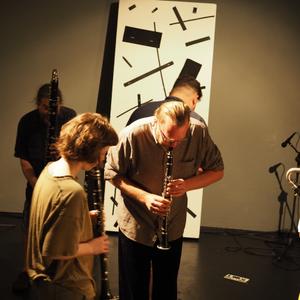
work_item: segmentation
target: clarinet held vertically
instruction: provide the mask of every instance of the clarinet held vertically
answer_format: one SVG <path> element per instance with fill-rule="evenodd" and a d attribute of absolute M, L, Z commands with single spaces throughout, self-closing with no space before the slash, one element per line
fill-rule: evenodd
<path fill-rule="evenodd" d="M 164 198 L 170 200 L 168 201 L 172 201 L 172 196 L 170 196 L 167 192 L 167 187 L 168 183 L 172 180 L 172 176 L 173 158 L 173 148 L 169 146 L 167 153 L 167 157 L 165 173 L 163 191 L 163 196 Z M 161 232 L 161 236 L 158 243 L 157 247 L 162 250 L 169 250 L 170 248 L 169 242 L 168 239 L 168 215 L 162 217 L 162 222 L 160 230 Z"/>
<path fill-rule="evenodd" d="M 58 103 L 58 73 L 56 69 L 53 69 L 52 74 L 51 83 L 51 87 L 49 103 L 48 114 L 48 130 L 47 134 L 45 163 L 52 161 L 56 159 L 55 154 L 54 156 L 52 146 L 55 142 L 57 137 L 57 125 Z"/>
<path fill-rule="evenodd" d="M 97 218 L 95 227 L 94 232 L 96 236 L 101 236 L 105 234 L 104 217 L 104 203 L 102 195 L 101 171 L 99 167 L 96 167 L 89 171 L 85 173 L 85 187 L 88 197 L 89 204 L 89 208 L 97 211 Z M 112 295 L 110 289 L 109 285 L 108 268 L 108 259 L 107 255 L 103 253 L 98 256 L 100 256 L 101 272 L 101 291 L 100 295 L 99 300 L 105 300 L 118 299 L 118 297 Z"/>

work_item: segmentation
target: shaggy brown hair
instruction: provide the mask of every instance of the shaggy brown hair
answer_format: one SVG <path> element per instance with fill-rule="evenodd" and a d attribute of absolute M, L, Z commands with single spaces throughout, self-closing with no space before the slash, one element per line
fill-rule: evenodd
<path fill-rule="evenodd" d="M 55 145 L 59 155 L 64 157 L 70 161 L 84 161 L 89 163 L 93 163 L 97 161 L 99 156 L 99 151 L 106 146 L 112 146 L 118 144 L 118 138 L 117 134 L 105 117 L 97 113 L 84 113 L 77 116 L 64 124 L 61 130 L 60 135 Z"/>

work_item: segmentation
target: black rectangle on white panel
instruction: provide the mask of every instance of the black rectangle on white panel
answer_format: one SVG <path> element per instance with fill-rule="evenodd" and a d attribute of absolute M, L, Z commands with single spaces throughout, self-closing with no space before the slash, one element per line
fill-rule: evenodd
<path fill-rule="evenodd" d="M 123 42 L 133 43 L 136 44 L 158 48 L 160 47 L 161 38 L 163 34 L 159 32 L 142 29 L 128 26 L 125 26 L 125 28 L 123 38 Z"/>

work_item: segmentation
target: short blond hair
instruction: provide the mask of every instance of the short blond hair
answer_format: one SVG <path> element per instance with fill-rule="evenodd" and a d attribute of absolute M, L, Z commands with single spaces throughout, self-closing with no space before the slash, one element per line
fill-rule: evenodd
<path fill-rule="evenodd" d="M 187 105 L 182 101 L 175 100 L 173 101 L 167 101 L 162 104 L 155 110 L 154 115 L 161 124 L 165 123 L 166 117 L 168 117 L 179 127 L 180 127 L 188 121 L 189 123 L 190 117 L 190 113 L 191 111 L 188 105 Z"/>
<path fill-rule="evenodd" d="M 99 151 L 106 146 L 112 146 L 117 144 L 118 140 L 117 134 L 105 117 L 97 113 L 84 113 L 75 117 L 63 125 L 58 139 L 55 146 L 58 151 L 60 156 L 64 156 L 68 161 L 84 161 L 89 163 L 93 163 L 97 161 L 99 156 Z"/>

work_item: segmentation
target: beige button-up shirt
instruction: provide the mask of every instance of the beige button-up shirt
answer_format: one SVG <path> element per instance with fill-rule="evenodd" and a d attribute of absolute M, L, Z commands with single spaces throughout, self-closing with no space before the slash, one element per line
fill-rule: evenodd
<path fill-rule="evenodd" d="M 162 195 L 163 189 L 166 164 L 166 155 L 167 149 L 158 143 L 156 136 L 156 122 L 155 117 L 147 117 L 136 121 L 125 128 L 121 131 L 118 145 L 110 148 L 105 167 L 105 179 L 109 180 L 118 175 L 126 177 L 139 187 L 144 190 L 153 194 Z M 180 178 L 186 179 L 197 175 L 200 166 L 203 170 L 223 170 L 223 161 L 219 150 L 210 137 L 206 125 L 198 120 L 190 118 L 190 126 L 186 138 L 177 146 L 173 149 L 173 162 L 172 175 L 173 179 Z M 119 201 L 119 211 L 118 222 L 120 230 L 130 239 L 151 247 L 160 235 L 160 226 L 161 218 L 149 211 L 145 205 L 122 193 L 123 201 Z M 187 207 L 187 198 L 186 194 L 180 197 L 173 197 L 171 208 L 168 218 L 168 238 L 170 241 L 175 240 L 181 237 L 185 227 Z"/>

